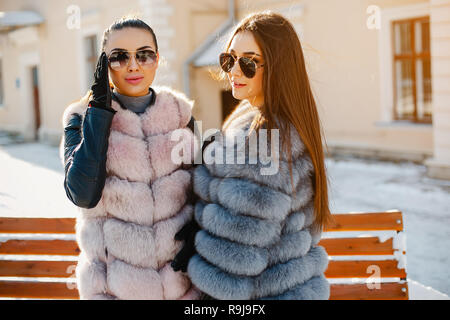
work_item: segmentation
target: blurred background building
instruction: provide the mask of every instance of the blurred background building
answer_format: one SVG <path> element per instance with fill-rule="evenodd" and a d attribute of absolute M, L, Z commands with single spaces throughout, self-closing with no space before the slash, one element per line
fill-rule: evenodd
<path fill-rule="evenodd" d="M 306 0 L 300 1 L 270 0 L 107 0 L 1 0 L 0 5 L 0 130 L 21 136 L 25 141 L 36 140 L 58 145 L 62 132 L 61 116 L 66 106 L 84 95 L 91 85 L 103 31 L 115 20 L 128 13 L 136 13 L 155 30 L 163 62 L 159 68 L 155 84 L 171 86 L 184 92 L 195 101 L 194 116 L 203 122 L 203 130 L 220 127 L 223 120 L 236 103 L 231 94 L 226 82 L 213 78 L 218 71 L 218 57 L 234 24 L 251 12 L 269 9 L 283 14 L 293 23 L 301 39 L 311 82 L 316 98 L 330 155 L 347 154 L 393 160 L 408 160 L 426 164 L 430 177 L 450 179 L 450 0 Z"/>

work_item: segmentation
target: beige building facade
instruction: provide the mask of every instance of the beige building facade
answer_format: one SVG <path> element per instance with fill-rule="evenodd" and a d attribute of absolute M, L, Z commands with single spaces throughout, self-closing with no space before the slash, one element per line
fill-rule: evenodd
<path fill-rule="evenodd" d="M 234 103 L 226 83 L 213 78 L 218 73 L 217 56 L 222 49 L 234 24 L 249 13 L 269 9 L 283 14 L 293 23 L 301 40 L 330 155 L 347 153 L 379 158 L 409 160 L 426 163 L 430 177 L 450 179 L 450 0 L 305 0 L 301 1 L 269 0 L 131 0 L 127 1 L 47 0 L 34 1 L 18 0 L 3 0 L 0 4 L 0 106 L 0 129 L 19 134 L 27 140 L 37 139 L 57 144 L 62 133 L 61 116 L 66 106 L 83 95 L 90 85 L 103 31 L 116 19 L 130 12 L 139 14 L 155 31 L 163 60 L 158 70 L 155 84 L 171 86 L 186 93 L 195 101 L 194 116 L 202 122 L 202 129 L 218 128 Z"/>

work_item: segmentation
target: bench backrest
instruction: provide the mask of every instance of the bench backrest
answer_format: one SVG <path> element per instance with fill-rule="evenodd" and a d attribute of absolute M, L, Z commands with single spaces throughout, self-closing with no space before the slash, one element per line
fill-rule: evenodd
<path fill-rule="evenodd" d="M 408 299 L 408 289 L 406 280 L 405 251 L 401 240 L 403 233 L 403 224 L 401 211 L 391 212 L 346 214 L 334 214 L 334 225 L 326 229 L 319 244 L 325 247 L 330 257 L 329 265 L 325 274 L 331 285 L 331 299 Z M 44 299 L 78 299 L 79 297 L 75 282 L 75 270 L 79 249 L 75 240 L 75 218 L 0 218 L 0 297 Z M 384 235 L 360 237 L 351 233 L 362 232 L 393 232 L 393 236 Z M 355 283 L 352 278 L 367 279 L 375 279 L 376 283 Z"/>
<path fill-rule="evenodd" d="M 391 300 L 405 300 L 409 299 L 406 269 L 406 239 L 403 229 L 402 213 L 398 211 L 390 211 L 386 212 L 360 213 L 333 214 L 335 224 L 326 229 L 319 244 L 323 246 L 329 255 L 330 259 L 325 275 L 331 284 L 331 290 L 330 299 L 356 299 L 373 300 L 378 299 Z"/>

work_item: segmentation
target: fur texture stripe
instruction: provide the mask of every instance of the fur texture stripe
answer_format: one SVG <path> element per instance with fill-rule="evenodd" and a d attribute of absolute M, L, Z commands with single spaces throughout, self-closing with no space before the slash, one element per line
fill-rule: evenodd
<path fill-rule="evenodd" d="M 193 107 L 193 101 L 188 100 L 185 95 L 180 92 L 171 90 L 170 88 L 164 87 L 155 88 L 157 94 L 154 106 L 148 108 L 142 119 L 142 127 L 146 136 L 150 136 L 160 134 L 164 134 L 179 128 L 185 128 L 189 122 L 191 117 L 191 111 Z"/>
<path fill-rule="evenodd" d="M 202 259 L 197 253 L 190 259 L 188 266 L 188 273 L 195 286 L 209 295 L 221 300 L 247 300 L 251 299 L 254 288 L 254 281 L 252 277 L 247 277 L 239 276 L 226 272 Z"/>
<path fill-rule="evenodd" d="M 325 250 L 321 247 L 314 247 L 304 256 L 296 259 L 292 259 L 285 263 L 276 264 L 265 271 L 255 279 L 255 296 L 258 297 L 271 296 L 283 293 L 299 284 L 303 283 L 314 276 L 318 276 L 324 273 L 328 265 L 328 258 Z"/>
<path fill-rule="evenodd" d="M 163 291 L 163 287 L 161 277 L 157 270 L 150 268 L 140 268 L 116 259 L 107 265 L 107 281 L 109 290 L 120 299 L 127 300 L 161 300 L 164 298 Z"/>
<path fill-rule="evenodd" d="M 79 260 L 76 269 L 77 287 L 80 293 L 81 298 L 93 298 L 94 296 L 103 294 L 107 291 L 106 276 L 106 264 L 95 259 L 90 259 L 84 255 L 83 251 L 79 256 Z"/>
<path fill-rule="evenodd" d="M 156 254 L 158 257 L 160 268 L 166 262 L 173 259 L 176 253 L 178 253 L 181 248 L 182 242 L 174 240 L 175 235 L 188 221 L 192 219 L 193 209 L 191 205 L 186 205 L 177 215 L 170 219 L 164 220 L 156 224 L 155 225 L 155 239 L 157 239 L 156 246 Z"/>
<path fill-rule="evenodd" d="M 161 280 L 163 287 L 163 293 L 164 299 L 174 300 L 179 299 L 187 293 L 187 291 L 190 287 L 190 280 L 186 277 L 180 272 L 175 272 L 168 262 L 159 272 Z"/>
<path fill-rule="evenodd" d="M 261 168 L 267 167 L 267 165 L 255 164 L 234 164 L 230 165 L 226 164 L 206 164 L 204 165 L 213 177 L 245 178 L 256 183 L 258 183 L 283 192 L 291 196 L 293 190 L 290 178 L 289 167 L 288 163 L 284 161 L 280 161 L 278 174 L 272 175 L 261 175 Z M 305 155 L 306 156 L 294 160 L 292 169 L 294 189 L 297 189 L 299 182 L 309 179 L 313 171 L 313 166 L 309 156 Z M 212 143 L 205 149 L 206 153 Z"/>
<path fill-rule="evenodd" d="M 265 175 L 261 173 L 261 169 L 269 166 L 259 161 L 255 164 L 250 163 L 251 155 L 246 155 L 244 164 L 228 163 L 212 163 L 199 166 L 194 170 L 193 185 L 194 192 L 202 199 L 195 206 L 195 218 L 203 230 L 197 233 L 195 244 L 198 253 L 189 261 L 188 272 L 194 285 L 216 299 L 329 299 L 329 285 L 323 274 L 328 264 L 328 256 L 323 248 L 316 246 L 321 237 L 321 231 L 314 231 L 310 228 L 314 220 L 314 209 L 313 205 L 314 193 L 312 182 L 313 168 L 311 161 L 299 136 L 291 125 L 292 161 L 292 181 L 286 154 L 280 154 L 279 170 L 275 174 Z M 227 141 L 236 141 L 244 135 L 246 145 L 232 144 L 235 157 L 241 151 L 250 149 L 248 144 L 251 139 L 248 130 L 255 114 L 254 110 L 248 114 L 237 116 L 246 106 L 240 106 L 229 118 L 224 127 L 223 138 L 217 139 L 204 150 L 204 156 L 226 153 Z"/>
<path fill-rule="evenodd" d="M 195 139 L 192 132 L 186 127 L 191 117 L 192 103 L 181 94 L 166 88 L 154 88 L 156 93 L 155 103 L 142 114 L 137 114 L 121 107 L 117 102 L 112 101 L 112 108 L 116 111 L 112 123 L 107 154 L 106 170 L 107 176 L 101 199 L 94 209 L 82 209 L 76 225 L 77 240 L 81 251 L 76 271 L 79 291 L 81 299 L 199 299 L 199 290 L 190 281 L 185 273 L 173 272 L 170 263 L 182 246 L 183 242 L 174 240 L 174 236 L 193 216 L 193 206 L 186 204 L 191 188 L 191 172 L 181 169 L 182 162 L 172 161 L 172 149 L 180 141 L 172 141 L 171 137 L 175 130 L 180 130 L 184 137 L 182 141 L 187 150 L 193 150 Z M 87 95 L 78 102 L 70 105 L 64 112 L 62 123 L 65 127 L 74 115 L 85 117 L 89 96 Z M 186 155 L 190 163 L 194 156 L 190 153 Z M 60 153 L 63 160 L 64 152 Z"/>
<path fill-rule="evenodd" d="M 152 185 L 153 195 L 155 200 L 154 205 L 154 219 L 155 223 L 165 219 L 170 218 L 180 211 L 186 202 L 191 183 L 191 176 L 189 172 L 185 170 L 178 170 L 155 181 Z"/>
<path fill-rule="evenodd" d="M 188 290 L 186 294 L 178 299 L 179 300 L 196 300 L 200 299 L 201 295 L 201 293 L 199 289 L 192 285 L 192 287 Z"/>
<path fill-rule="evenodd" d="M 253 246 L 249 246 L 211 236 L 206 231 L 202 230 L 196 234 L 195 245 L 198 253 L 208 261 L 229 273 L 240 275 L 251 276 L 259 274 L 267 267 L 268 261 L 268 253 L 266 249 Z"/>
<path fill-rule="evenodd" d="M 312 278 L 305 282 L 293 287 L 293 288 L 279 295 L 263 298 L 263 300 L 319 300 L 326 296 L 330 296 L 330 288 L 324 275 L 320 275 Z"/>
<path fill-rule="evenodd" d="M 105 244 L 109 254 L 129 264 L 144 268 L 149 268 L 158 269 L 158 258 L 156 254 L 156 241 L 154 231 L 152 227 L 148 227 L 131 223 L 124 222 L 116 219 L 108 219 L 104 224 L 103 233 L 104 231 Z"/>
<path fill-rule="evenodd" d="M 109 145 L 107 153 L 107 163 L 106 163 L 108 175 L 116 176 L 123 180 L 127 180 L 137 182 L 150 183 L 150 181 L 154 179 L 154 175 L 151 162 L 148 160 L 143 162 L 143 159 L 148 159 L 150 157 L 147 144 L 144 140 L 132 137 L 116 131 L 111 131 L 109 139 Z"/>
<path fill-rule="evenodd" d="M 89 217 L 89 215 L 82 215 L 77 218 L 76 229 L 76 235 L 77 241 L 81 251 L 85 255 L 81 256 L 91 261 L 98 260 L 104 262 L 107 260 L 103 232 L 103 225 L 106 219 L 106 218 Z"/>
<path fill-rule="evenodd" d="M 296 232 L 289 233 L 282 236 L 279 241 L 273 246 L 269 247 L 269 256 L 268 254 L 269 259 L 268 264 L 273 265 L 279 263 L 284 263 L 290 260 L 295 258 L 304 256 L 308 252 L 311 247 L 311 236 L 308 230 L 304 230 Z"/>
<path fill-rule="evenodd" d="M 172 172 L 180 167 L 180 163 L 174 162 L 179 159 L 172 159 L 172 151 L 175 146 L 179 147 L 180 142 L 171 140 L 172 131 L 168 133 L 160 135 L 150 136 L 147 139 L 149 155 L 149 161 L 151 164 L 154 174 L 154 179 L 157 179 Z M 184 137 L 181 142 L 185 150 L 192 150 L 194 145 L 194 137 L 192 133 L 189 129 L 180 129 L 178 130 Z M 193 154 L 189 153 L 187 154 L 188 159 L 193 159 Z"/>
<path fill-rule="evenodd" d="M 153 190 L 148 184 L 140 182 L 131 182 L 117 178 L 116 176 L 109 176 L 106 180 L 102 198 L 103 196 L 102 202 L 107 212 L 114 217 L 121 220 L 147 226 L 152 226 L 155 218 L 155 208 Z"/>
<path fill-rule="evenodd" d="M 112 104 L 111 106 L 115 111 L 120 113 L 120 117 L 114 117 L 111 126 L 112 130 L 134 138 L 141 139 L 145 137 L 141 123 L 140 116 L 133 112 L 129 110 L 123 110 L 117 101 L 112 100 Z"/>
<path fill-rule="evenodd" d="M 268 246 L 276 242 L 280 235 L 281 224 L 272 222 L 265 220 L 232 213 L 227 209 L 217 204 L 205 204 L 199 201 L 196 205 L 196 210 L 203 211 L 196 213 L 196 218 L 199 223 L 213 235 L 232 241 L 238 242 L 243 244 L 264 247 Z"/>
<path fill-rule="evenodd" d="M 218 200 L 221 205 L 237 212 L 263 219 L 274 220 L 284 220 L 289 211 L 291 203 L 291 198 L 285 194 L 264 186 L 255 184 L 243 179 L 235 179 L 225 178 L 220 181 L 218 188 Z"/>
<path fill-rule="evenodd" d="M 305 221 L 306 217 L 304 212 L 292 212 L 287 218 L 283 227 L 282 234 L 291 233 L 302 230 L 303 229 L 305 225 Z"/>
<path fill-rule="evenodd" d="M 193 185 L 194 191 L 199 197 L 205 201 L 211 202 L 209 201 L 211 201 L 209 193 L 209 186 L 212 179 L 211 175 L 209 174 L 208 169 L 204 166 L 200 165 L 202 166 L 198 166 L 194 169 L 195 173 L 193 177 L 194 181 Z"/>

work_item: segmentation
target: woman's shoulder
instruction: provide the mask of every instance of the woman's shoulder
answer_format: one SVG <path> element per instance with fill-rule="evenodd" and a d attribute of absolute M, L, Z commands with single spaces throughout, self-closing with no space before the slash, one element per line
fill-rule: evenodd
<path fill-rule="evenodd" d="M 226 135 L 236 135 L 245 134 L 249 129 L 254 118 L 258 115 L 259 111 L 257 108 L 251 106 L 247 101 L 243 101 L 237 106 L 225 120 L 222 126 L 222 132 Z"/>
<path fill-rule="evenodd" d="M 156 101 L 161 100 L 159 101 L 164 100 L 164 102 L 171 101 L 173 101 L 177 103 L 182 107 L 190 110 L 193 108 L 194 104 L 193 100 L 189 99 L 185 94 L 172 88 L 165 86 L 156 86 L 152 88 L 155 91 L 156 95 Z"/>
<path fill-rule="evenodd" d="M 151 111 L 156 114 L 161 113 L 169 113 L 175 110 L 178 114 L 181 120 L 181 127 L 187 126 L 192 116 L 192 111 L 194 104 L 193 100 L 189 99 L 185 94 L 172 88 L 165 86 L 156 86 L 152 88 L 154 89 L 156 96 L 155 101 Z"/>
<path fill-rule="evenodd" d="M 63 127 L 66 127 L 73 116 L 76 115 L 83 117 L 84 117 L 85 114 L 88 107 L 89 101 L 89 99 L 91 95 L 91 91 L 88 91 L 82 98 L 76 101 L 69 104 L 64 111 L 62 118 Z"/>
<path fill-rule="evenodd" d="M 275 131 L 267 130 L 265 124 L 257 130 L 258 142 L 259 145 L 266 143 L 268 150 L 271 150 L 271 143 L 276 142 L 272 139 L 276 139 L 279 152 L 281 156 L 281 160 L 288 161 L 286 150 L 282 144 L 282 140 L 289 141 L 291 150 L 291 159 L 294 160 L 307 155 L 306 147 L 300 134 L 296 128 L 292 123 L 279 119 L 275 119 L 277 129 Z M 233 139 L 237 136 L 243 135 L 245 136 L 249 134 L 249 130 L 252 122 L 259 113 L 258 109 L 251 106 L 249 103 L 245 102 L 240 104 L 231 114 L 224 123 L 222 132 L 224 136 Z M 260 134 L 263 130 L 265 134 Z"/>

